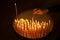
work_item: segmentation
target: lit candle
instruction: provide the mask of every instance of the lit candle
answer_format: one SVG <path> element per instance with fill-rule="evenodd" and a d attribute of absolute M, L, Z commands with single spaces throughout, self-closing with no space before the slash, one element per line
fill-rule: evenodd
<path fill-rule="evenodd" d="M 41 25 L 39 25 L 40 30 L 41 29 Z"/>
<path fill-rule="evenodd" d="M 28 21 L 28 31 L 30 26 L 30 25 Z"/>
<path fill-rule="evenodd" d="M 22 27 L 24 27 L 24 25 L 25 24 L 21 23 Z"/>
<path fill-rule="evenodd" d="M 34 21 L 32 21 L 32 28 L 34 31 L 34 26 L 33 28 L 34 24 Z"/>
<path fill-rule="evenodd" d="M 19 27 L 19 23 L 17 23 L 17 27 Z"/>
<path fill-rule="evenodd" d="M 20 22 L 21 21 L 18 21 L 18 25 Z"/>
<path fill-rule="evenodd" d="M 36 23 L 34 27 L 35 29 L 36 31 Z"/>
<path fill-rule="evenodd" d="M 31 29 L 31 22 L 28 28 L 29 28 L 30 31 Z"/>
<path fill-rule="evenodd" d="M 37 20 L 35 20 L 35 24 L 37 24 Z"/>
<path fill-rule="evenodd" d="M 28 22 L 28 28 L 29 26 L 29 20 Z"/>
<path fill-rule="evenodd" d="M 24 20 L 28 23 L 28 19 Z"/>
<path fill-rule="evenodd" d="M 26 24 L 28 27 L 28 20 L 26 18 L 25 22 L 26 20 Z"/>
<path fill-rule="evenodd" d="M 50 19 L 49 21 L 49 26 L 50 24 Z"/>
<path fill-rule="evenodd" d="M 46 24 L 48 28 L 48 23 L 46 23 Z"/>
<path fill-rule="evenodd" d="M 39 25 L 39 20 L 37 24 Z"/>
<path fill-rule="evenodd" d="M 43 20 L 41 25 L 44 25 L 44 21 Z"/>
<path fill-rule="evenodd" d="M 37 23 L 38 23 L 36 19 L 35 22 L 35 31 L 37 27 Z"/>
<path fill-rule="evenodd" d="M 23 31 L 24 29 L 23 25 L 22 27 L 21 27 Z"/>
<path fill-rule="evenodd" d="M 46 26 L 46 22 L 44 22 L 43 27 L 44 30 Z"/>
<path fill-rule="evenodd" d="M 30 27 L 32 23 L 31 24 L 31 19 L 29 25 L 30 23 Z"/>
<path fill-rule="evenodd" d="M 43 29 L 45 29 L 45 25 L 43 25 Z"/>
<path fill-rule="evenodd" d="M 15 19 L 15 22 L 18 22 L 18 19 Z"/>
<path fill-rule="evenodd" d="M 24 26 L 25 30 L 27 30 L 27 24 L 25 19 L 25 28 Z"/>
<path fill-rule="evenodd" d="M 41 29 L 41 26 L 38 21 L 38 27 L 36 28 Z"/>
<path fill-rule="evenodd" d="M 42 30 L 42 23 L 40 25 Z"/>
<path fill-rule="evenodd" d="M 32 27 L 32 30 L 34 30 L 34 27 Z"/>
<path fill-rule="evenodd" d="M 38 20 L 37 27 L 39 30 L 39 25 L 40 27 L 39 22 Z"/>

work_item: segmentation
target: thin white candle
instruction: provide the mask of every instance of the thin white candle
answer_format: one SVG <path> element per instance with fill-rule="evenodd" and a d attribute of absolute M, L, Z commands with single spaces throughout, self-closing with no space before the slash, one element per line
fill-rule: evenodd
<path fill-rule="evenodd" d="M 50 24 L 50 19 L 49 21 L 49 26 Z"/>
<path fill-rule="evenodd" d="M 35 29 L 36 31 L 36 23 L 34 27 Z"/>
<path fill-rule="evenodd" d="M 19 24 L 17 22 L 17 27 L 19 27 Z"/>
<path fill-rule="evenodd" d="M 18 22 L 18 19 L 15 19 L 15 22 Z"/>
<path fill-rule="evenodd" d="M 43 28 L 44 30 L 46 26 L 46 22 L 44 22 L 43 24 Z"/>
<path fill-rule="evenodd" d="M 50 24 L 46 23 L 47 27 L 48 27 L 48 25 Z"/>
<path fill-rule="evenodd" d="M 18 19 L 18 15 L 16 3 L 14 3 L 16 12 L 16 19 Z"/>

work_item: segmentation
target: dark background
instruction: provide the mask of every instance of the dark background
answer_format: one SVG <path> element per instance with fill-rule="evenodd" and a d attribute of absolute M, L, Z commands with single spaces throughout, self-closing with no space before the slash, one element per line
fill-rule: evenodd
<path fill-rule="evenodd" d="M 40 39 L 35 39 L 38 40 L 59 40 L 60 36 L 60 1 L 58 0 L 1 0 L 0 3 L 0 12 L 1 10 L 0 15 L 0 40 L 30 40 L 32 39 L 28 39 L 20 36 L 14 31 L 13 26 L 13 21 L 15 17 L 15 9 L 14 4 L 16 1 L 18 9 L 18 14 L 23 11 L 25 10 L 37 8 L 44 9 L 48 9 L 49 11 L 48 15 L 49 14 L 52 18 L 54 23 L 54 26 L 52 32 L 50 32 L 50 34 L 45 37 Z"/>

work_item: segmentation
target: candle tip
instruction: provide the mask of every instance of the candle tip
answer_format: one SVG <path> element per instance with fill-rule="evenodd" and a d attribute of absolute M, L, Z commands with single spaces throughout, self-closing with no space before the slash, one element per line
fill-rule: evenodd
<path fill-rule="evenodd" d="M 16 5 L 16 3 L 13 4 Z"/>

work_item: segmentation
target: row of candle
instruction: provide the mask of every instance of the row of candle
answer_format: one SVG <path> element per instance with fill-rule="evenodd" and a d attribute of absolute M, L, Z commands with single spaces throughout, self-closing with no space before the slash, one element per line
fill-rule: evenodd
<path fill-rule="evenodd" d="M 16 23 L 17 21 L 17 27 L 22 29 L 23 30 L 30 30 L 28 29 L 33 30 L 35 30 L 43 28 L 44 29 L 50 25 L 50 20 L 47 22 L 42 21 L 41 24 L 39 21 L 35 20 L 36 21 L 32 20 L 28 21 L 28 19 L 24 20 L 22 17 L 20 20 L 15 20 Z"/>

